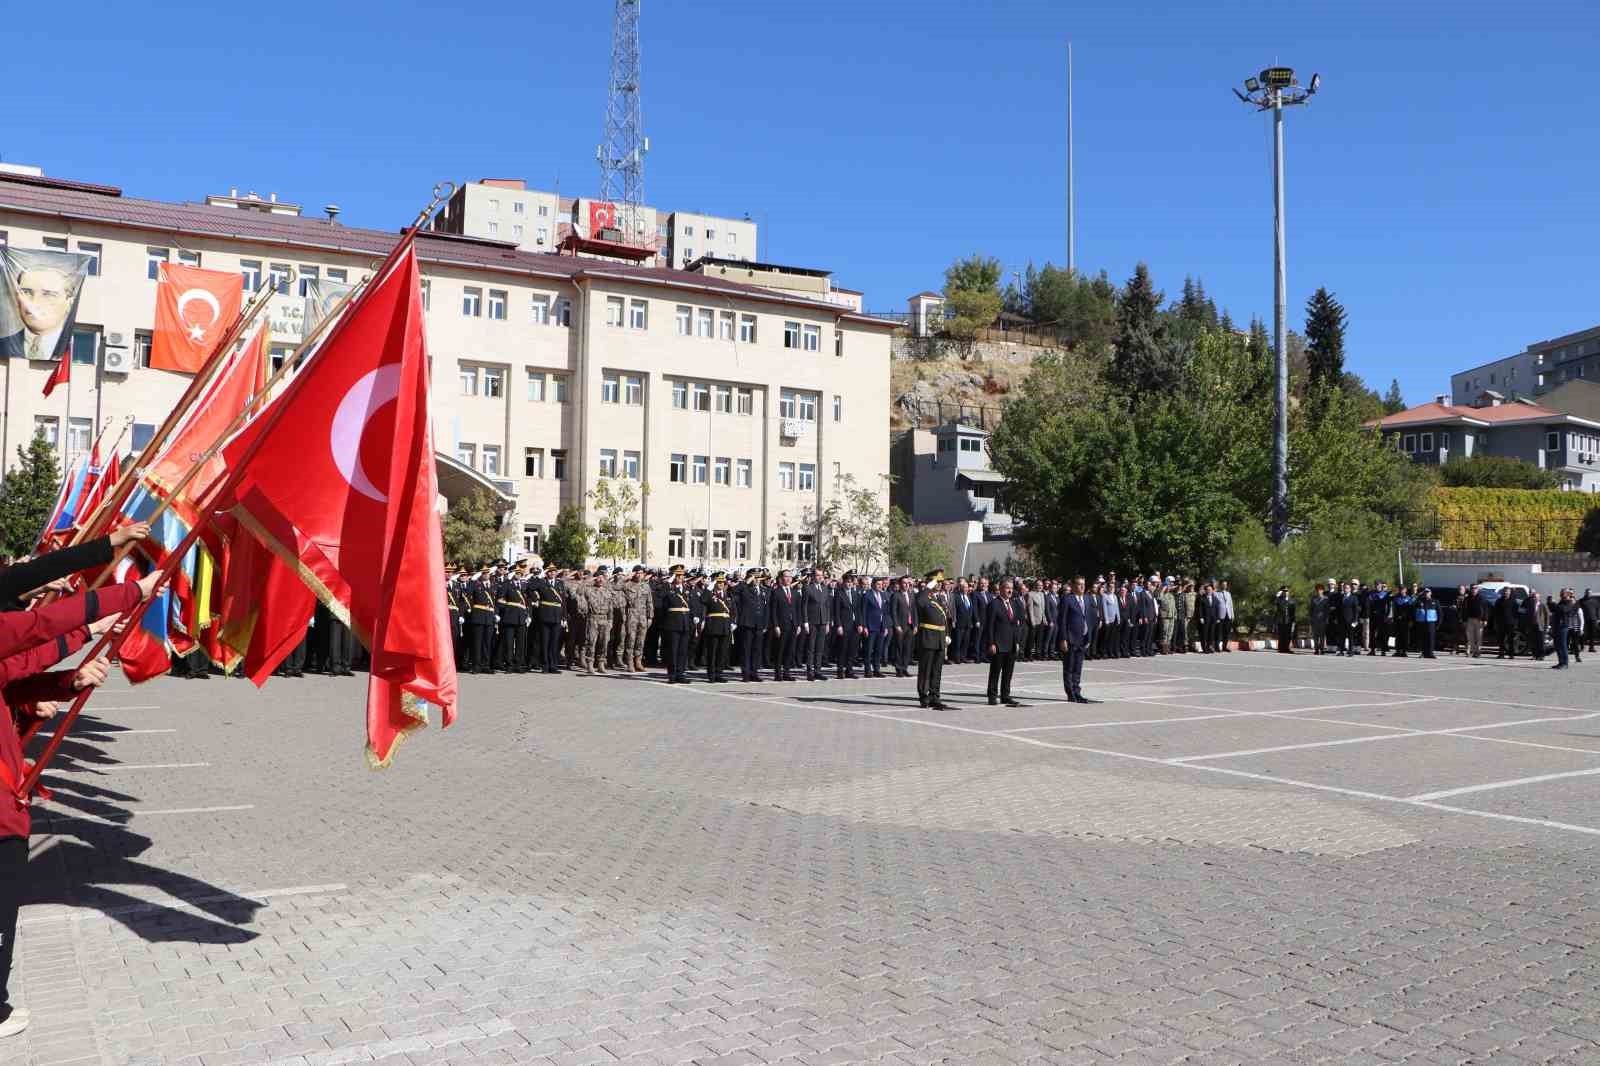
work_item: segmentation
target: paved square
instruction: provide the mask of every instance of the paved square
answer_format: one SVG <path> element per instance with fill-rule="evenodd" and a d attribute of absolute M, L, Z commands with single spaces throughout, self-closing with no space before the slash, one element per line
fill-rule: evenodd
<path fill-rule="evenodd" d="M 371 775 L 361 765 L 363 679 L 274 680 L 263 695 L 241 681 L 165 681 L 102 692 L 48 780 L 57 798 L 38 815 L 17 983 L 37 1023 L 3 1051 L 6 1066 L 383 1062 L 398 1066 L 449 1063 L 1600 1062 L 1600 968 L 1590 947 L 1600 929 L 1600 711 L 1588 663 L 1562 675 L 1523 661 L 1336 659 L 1237 653 L 1089 664 L 1085 688 L 1098 705 L 1066 704 L 1056 663 L 1018 667 L 1019 710 L 986 706 L 982 667 L 946 668 L 947 713 L 921 711 L 908 680 L 670 687 L 651 676 L 465 678 L 459 726 L 408 742 L 392 771 Z"/>

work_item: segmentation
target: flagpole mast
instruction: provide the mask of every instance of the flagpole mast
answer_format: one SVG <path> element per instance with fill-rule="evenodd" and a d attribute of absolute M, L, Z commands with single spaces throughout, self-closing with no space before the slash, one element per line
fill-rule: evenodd
<path fill-rule="evenodd" d="M 92 661 L 101 656 L 114 641 L 118 650 L 155 598 L 155 594 L 170 578 L 205 526 L 204 518 L 213 502 L 224 498 L 235 487 L 243 471 L 282 410 L 281 406 L 269 414 L 266 425 L 225 479 L 213 487 L 201 509 L 201 520 L 195 524 L 176 548 L 168 552 L 158 572 L 150 597 L 123 614 L 127 621 L 119 633 L 115 627 L 102 636 L 83 661 Z M 67 713 L 56 727 L 49 741 L 16 790 L 16 796 L 25 802 L 35 789 L 43 772 L 96 688 L 91 685 L 79 691 Z M 391 265 L 413 245 L 416 234 L 438 206 L 450 196 L 456 186 L 447 181 L 434 185 L 432 201 L 417 217 L 369 279 L 378 282 Z"/>

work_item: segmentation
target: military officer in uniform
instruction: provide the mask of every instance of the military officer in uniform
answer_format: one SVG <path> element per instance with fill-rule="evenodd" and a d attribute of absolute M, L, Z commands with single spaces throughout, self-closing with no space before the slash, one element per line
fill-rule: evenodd
<path fill-rule="evenodd" d="M 561 637 L 564 612 L 561 594 L 555 584 L 557 570 L 550 566 L 543 576 L 536 576 L 529 586 L 528 595 L 530 606 L 537 616 L 537 634 L 538 652 L 536 660 L 546 674 L 560 673 L 561 668 Z"/>
<path fill-rule="evenodd" d="M 488 568 L 484 568 L 466 587 L 469 608 L 467 623 L 470 651 L 469 671 L 475 673 L 493 673 L 492 655 L 497 618 L 492 575 Z"/>
<path fill-rule="evenodd" d="M 918 672 L 917 685 L 919 702 L 922 707 L 937 710 L 951 709 L 941 701 L 942 674 L 949 623 L 949 611 L 940 587 L 944 575 L 942 569 L 936 569 L 925 574 L 926 586 L 916 597 L 916 607 L 918 623 L 917 642 Z"/>
<path fill-rule="evenodd" d="M 663 644 L 663 656 L 668 674 L 667 683 L 687 684 L 688 646 L 692 622 L 690 596 L 684 585 L 684 567 L 678 563 L 671 568 L 670 583 L 663 589 L 656 610 L 657 616 L 661 621 L 661 633 Z"/>
<path fill-rule="evenodd" d="M 496 664 L 504 672 L 522 672 L 525 655 L 524 645 L 528 618 L 527 604 L 522 585 L 526 570 L 526 562 L 519 562 L 515 571 L 499 580 L 496 599 L 501 621 Z"/>
<path fill-rule="evenodd" d="M 717 571 L 712 576 L 712 587 L 702 596 L 705 607 L 705 621 L 701 639 L 706 652 L 706 670 L 708 683 L 724 683 L 725 651 L 734 622 L 733 609 L 728 596 L 725 572 Z"/>

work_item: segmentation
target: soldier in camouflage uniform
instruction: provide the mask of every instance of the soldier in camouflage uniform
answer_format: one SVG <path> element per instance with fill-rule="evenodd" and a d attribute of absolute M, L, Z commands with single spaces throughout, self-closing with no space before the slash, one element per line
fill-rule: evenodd
<path fill-rule="evenodd" d="M 612 618 L 608 664 L 612 669 L 625 670 L 630 669 L 630 662 L 622 658 L 625 633 L 626 584 L 624 580 L 624 570 L 620 566 L 612 568 L 608 586 L 612 599 Z"/>
<path fill-rule="evenodd" d="M 589 673 L 605 673 L 606 656 L 609 644 L 612 603 L 612 593 L 606 582 L 606 576 L 603 570 L 596 570 L 591 586 L 581 591 L 577 609 L 584 619 L 584 641 L 580 662 Z"/>
<path fill-rule="evenodd" d="M 628 582 L 621 586 L 624 599 L 624 618 L 621 657 L 621 669 L 639 673 L 644 670 L 643 659 L 644 637 L 654 617 L 655 596 L 646 578 L 647 574 L 643 566 L 636 566 Z"/>
<path fill-rule="evenodd" d="M 1174 583 L 1169 579 L 1161 588 L 1159 595 L 1159 607 L 1161 632 L 1160 649 L 1161 654 L 1172 654 L 1174 650 L 1174 640 L 1177 604 Z"/>

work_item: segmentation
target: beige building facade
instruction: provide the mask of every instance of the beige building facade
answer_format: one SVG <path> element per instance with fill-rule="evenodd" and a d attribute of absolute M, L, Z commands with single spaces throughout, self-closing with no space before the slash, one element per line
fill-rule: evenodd
<path fill-rule="evenodd" d="M 815 555 L 814 524 L 843 478 L 877 490 L 887 503 L 888 441 L 885 428 L 891 324 L 811 299 L 680 271 L 525 251 L 512 243 L 423 232 L 417 246 L 423 274 L 436 446 L 514 498 L 507 530 L 515 552 L 537 551 L 562 505 L 577 505 L 595 525 L 588 494 L 602 478 L 626 478 L 647 489 L 640 515 L 648 531 L 626 561 L 730 567 L 804 562 Z M 0 173 L 0 240 L 22 248 L 63 247 L 97 257 L 79 305 L 70 390 L 40 395 L 52 362 L 7 362 L 2 433 L 8 465 L 34 432 L 44 432 L 70 460 L 87 448 L 98 425 L 132 425 L 122 449 L 143 444 L 175 403 L 189 379 L 146 366 L 159 263 L 171 262 L 242 274 L 247 290 L 274 287 L 269 316 L 275 357 L 292 349 L 302 333 L 303 284 L 310 279 L 357 282 L 393 243 L 395 233 L 342 226 L 334 220 L 135 199 L 106 187 Z"/>

